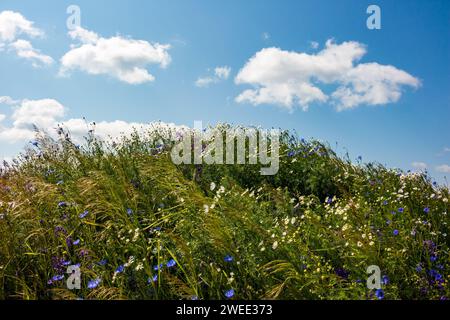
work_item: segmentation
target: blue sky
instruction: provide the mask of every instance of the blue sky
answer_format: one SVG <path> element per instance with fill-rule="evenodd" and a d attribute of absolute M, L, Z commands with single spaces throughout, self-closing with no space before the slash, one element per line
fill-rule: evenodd
<path fill-rule="evenodd" d="M 122 120 L 128 122 L 144 123 L 158 120 L 191 126 L 196 119 L 213 124 L 218 122 L 294 129 L 303 137 L 312 137 L 327 141 L 333 146 L 338 143 L 338 152 L 343 154 L 347 149 L 353 159 L 361 155 L 365 161 L 377 161 L 388 166 L 415 170 L 425 164 L 432 175 L 442 183 L 450 168 L 450 138 L 448 126 L 450 115 L 450 60 L 449 41 L 450 1 L 444 1 L 218 1 L 147 1 L 35 1 L 1 0 L 0 12 L 11 11 L 20 14 L 43 33 L 38 37 L 23 32 L 4 42 L 5 49 L 0 51 L 0 97 L 8 97 L 19 102 L 0 104 L 0 113 L 5 118 L 0 124 L 0 131 L 12 128 L 14 110 L 23 107 L 23 100 L 52 99 L 64 107 L 65 113 L 59 120 L 86 118 L 95 122 Z M 250 81 L 262 66 L 256 62 L 240 84 L 235 80 L 252 57 L 266 48 L 278 48 L 273 54 L 280 56 L 287 52 L 296 53 L 296 60 L 302 52 L 313 57 L 326 49 L 326 42 L 331 39 L 336 47 L 353 40 L 367 50 L 353 65 L 374 63 L 396 67 L 421 83 L 415 87 L 411 79 L 397 86 L 401 96 L 385 103 L 365 102 L 338 112 L 331 95 L 350 75 L 339 74 L 339 80 L 327 82 L 330 78 L 319 81 L 315 72 L 305 81 L 320 89 L 330 98 L 323 102 L 316 100 L 308 103 L 306 112 L 295 100 L 289 108 L 276 101 L 257 103 L 249 98 L 239 102 L 235 99 L 246 90 L 267 85 L 261 80 Z M 170 57 L 170 63 L 163 67 L 162 60 L 144 66 L 155 80 L 132 84 L 110 73 L 92 74 L 81 68 L 79 63 L 71 60 L 72 70 L 61 77 L 62 59 L 76 42 L 68 34 L 66 8 L 73 3 L 81 8 L 81 27 L 105 39 L 118 36 L 126 40 L 144 40 L 152 46 L 156 43 L 171 46 L 165 51 Z M 39 53 L 52 58 L 54 62 L 35 67 L 30 58 L 25 58 L 8 46 L 20 39 L 28 40 Z M 0 139 L 0 157 L 11 157 L 26 144 L 28 139 Z M 371 3 L 381 7 L 381 30 L 369 30 L 366 26 L 367 8 Z M 216 67 L 227 67 L 230 71 L 228 77 L 213 74 Z M 198 87 L 195 82 L 201 77 L 210 79 L 210 86 Z M 288 65 L 283 74 L 293 69 Z"/>

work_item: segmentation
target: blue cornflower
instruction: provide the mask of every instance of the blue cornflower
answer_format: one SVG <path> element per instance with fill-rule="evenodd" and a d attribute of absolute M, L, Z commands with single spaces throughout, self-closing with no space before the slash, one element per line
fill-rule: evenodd
<path fill-rule="evenodd" d="M 166 265 L 167 265 L 168 268 L 174 267 L 176 265 L 176 261 L 173 259 L 172 259 L 168 261 Z"/>
<path fill-rule="evenodd" d="M 402 207 L 398 209 L 398 212 L 403 213 L 404 212 L 404 208 Z"/>
<path fill-rule="evenodd" d="M 385 274 L 382 278 L 382 282 L 385 286 L 386 285 L 389 283 L 389 277 L 386 275 Z"/>
<path fill-rule="evenodd" d="M 69 266 L 71 263 L 70 259 L 69 261 L 63 261 L 62 264 L 64 266 Z"/>
<path fill-rule="evenodd" d="M 425 212 L 423 213 L 429 213 L 430 210 L 429 207 L 425 207 L 423 211 Z"/>
<path fill-rule="evenodd" d="M 148 279 L 147 283 L 149 284 L 153 282 L 157 282 L 158 280 L 158 275 L 154 275 L 153 277 Z"/>
<path fill-rule="evenodd" d="M 115 272 L 118 273 L 122 273 L 124 270 L 125 269 L 123 265 L 120 265 L 116 270 Z"/>
<path fill-rule="evenodd" d="M 78 240 L 73 241 L 73 245 L 77 245 L 80 244 L 80 239 L 76 239 Z"/>
<path fill-rule="evenodd" d="M 235 259 L 230 255 L 228 255 L 224 257 L 224 261 L 227 262 L 231 262 Z"/>
<path fill-rule="evenodd" d="M 104 259 L 99 262 L 97 263 L 102 266 L 103 266 L 107 264 L 107 259 Z"/>
<path fill-rule="evenodd" d="M 396 229 L 393 231 L 393 235 L 397 236 L 399 234 L 399 230 Z"/>
<path fill-rule="evenodd" d="M 129 208 L 127 210 L 127 214 L 130 215 L 132 215 L 133 214 L 133 210 Z"/>
<path fill-rule="evenodd" d="M 417 265 L 416 270 L 417 272 L 421 272 L 423 269 L 421 265 Z"/>
<path fill-rule="evenodd" d="M 382 300 L 384 297 L 384 291 L 381 289 L 377 289 L 375 293 L 376 297 L 380 300 Z"/>
<path fill-rule="evenodd" d="M 235 293 L 233 289 L 229 289 L 231 290 L 225 291 L 224 295 L 225 293 L 225 297 L 229 298 L 229 299 L 233 297 Z"/>
<path fill-rule="evenodd" d="M 383 203 L 383 205 L 388 205 L 388 201 L 386 199 Z"/>
<path fill-rule="evenodd" d="M 52 277 L 51 281 L 54 282 L 60 281 L 64 279 L 64 276 L 62 275 L 57 275 L 53 277 Z"/>
<path fill-rule="evenodd" d="M 161 263 L 160 265 L 157 265 L 152 268 L 156 271 L 157 271 L 163 268 L 165 266 Z"/>
<path fill-rule="evenodd" d="M 79 215 L 79 218 L 83 219 L 84 218 L 90 213 L 88 212 L 90 211 L 86 210 L 84 212 Z"/>
<path fill-rule="evenodd" d="M 295 156 L 295 151 L 289 151 L 288 156 L 288 157 L 292 157 Z"/>
<path fill-rule="evenodd" d="M 63 201 L 62 201 L 58 203 L 58 207 L 62 208 L 60 207 L 66 207 L 67 205 L 67 203 Z"/>
<path fill-rule="evenodd" d="M 99 278 L 92 280 L 88 282 L 88 287 L 89 289 L 93 289 L 97 287 L 98 287 L 99 283 L 100 285 L 101 279 Z"/>
<path fill-rule="evenodd" d="M 435 262 L 436 261 L 438 257 L 436 255 L 432 255 L 430 258 L 431 263 L 432 262 Z"/>

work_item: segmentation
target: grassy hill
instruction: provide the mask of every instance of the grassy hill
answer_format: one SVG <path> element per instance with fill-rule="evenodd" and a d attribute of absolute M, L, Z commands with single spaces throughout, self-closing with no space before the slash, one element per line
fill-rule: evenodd
<path fill-rule="evenodd" d="M 327 146 L 316 141 L 304 141 L 287 132 L 282 135 L 279 173 L 274 176 L 260 176 L 258 165 L 173 165 L 169 152 L 172 142 L 161 133 L 135 134 L 118 142 L 103 143 L 90 135 L 82 146 L 76 146 L 62 129 L 57 140 L 42 135 L 15 163 L 7 165 L 0 177 L 0 299 L 316 299 L 444 299 L 450 295 L 448 188 L 434 184 L 426 174 L 398 172 L 373 163 L 356 165 L 339 157 Z M 82 282 L 80 291 L 66 289 L 67 265 L 80 265 Z M 383 290 L 367 290 L 367 267 L 371 265 L 379 266 L 382 273 Z"/>

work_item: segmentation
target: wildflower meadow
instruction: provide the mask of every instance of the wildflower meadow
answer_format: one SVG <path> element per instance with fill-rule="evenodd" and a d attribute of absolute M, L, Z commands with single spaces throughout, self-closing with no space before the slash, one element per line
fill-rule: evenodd
<path fill-rule="evenodd" d="M 0 299 L 75 299 L 240 300 L 267 299 L 307 300 L 340 299 L 372 300 L 391 299 L 437 300 L 450 298 L 449 215 L 449 188 L 435 182 L 425 172 L 413 173 L 387 168 L 377 163 L 364 163 L 362 158 L 352 162 L 348 157 L 338 156 L 326 143 L 299 138 L 295 133 L 283 131 L 280 138 L 279 169 L 277 175 L 260 175 L 260 165 L 174 164 L 169 154 L 174 142 L 172 128 L 160 127 L 152 131 L 140 132 L 114 140 L 99 140 L 91 132 L 82 144 L 73 143 L 69 132 L 60 129 L 56 138 L 41 133 L 17 159 L 3 165 L 0 177 Z M 381 289 L 367 288 L 367 266 L 377 265 L 381 271 Z M 68 288 L 68 266 L 79 270 L 79 288 Z"/>

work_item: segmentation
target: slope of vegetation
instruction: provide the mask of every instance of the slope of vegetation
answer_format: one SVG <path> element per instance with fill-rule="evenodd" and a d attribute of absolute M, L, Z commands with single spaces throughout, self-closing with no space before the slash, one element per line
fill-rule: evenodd
<path fill-rule="evenodd" d="M 282 134 L 280 172 L 274 176 L 260 176 L 258 165 L 173 165 L 169 152 L 172 142 L 163 132 L 133 135 L 116 143 L 104 143 L 90 136 L 82 147 L 75 145 L 61 129 L 59 140 L 42 136 L 14 163 L 6 165 L 0 177 L 0 298 L 8 299 L 444 299 L 450 295 L 448 188 L 434 184 L 426 174 L 398 172 L 376 164 L 354 164 L 337 156 L 330 148 L 316 141 L 303 141 L 286 132 Z M 367 290 L 367 267 L 371 265 L 379 266 L 382 273 L 382 290 Z M 81 272 L 81 290 L 69 290 L 66 286 L 68 265 L 79 265 Z"/>

